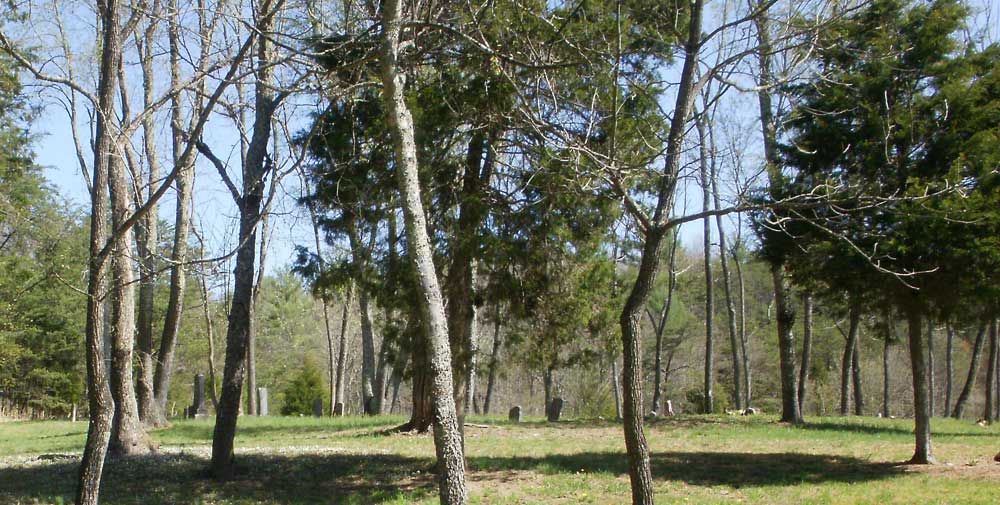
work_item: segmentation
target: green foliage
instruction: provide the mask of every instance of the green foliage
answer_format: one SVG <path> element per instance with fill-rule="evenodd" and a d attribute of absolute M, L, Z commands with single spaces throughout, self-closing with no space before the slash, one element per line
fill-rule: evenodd
<path fill-rule="evenodd" d="M 313 359 L 306 359 L 296 375 L 291 380 L 285 388 L 283 394 L 283 403 L 280 411 L 282 415 L 312 415 L 314 400 L 319 399 L 323 400 L 325 396 L 324 383 L 319 368 Z"/>

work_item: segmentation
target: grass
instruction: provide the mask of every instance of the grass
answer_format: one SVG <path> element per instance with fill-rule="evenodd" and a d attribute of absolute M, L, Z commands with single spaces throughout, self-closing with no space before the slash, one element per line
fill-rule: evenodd
<path fill-rule="evenodd" d="M 933 422 L 935 452 L 941 464 L 928 468 L 900 465 L 912 452 L 912 421 L 865 418 L 813 418 L 801 429 L 779 424 L 772 417 L 683 416 L 651 422 L 647 429 L 658 503 L 956 503 L 995 503 L 1000 493 L 1000 465 L 991 460 L 1000 447 L 1000 429 L 938 418 Z M 223 484 L 204 478 L 213 427 L 211 420 L 175 421 L 171 427 L 152 433 L 162 449 L 155 456 L 108 462 L 102 497 L 108 504 L 392 504 L 436 502 L 432 438 L 426 435 L 384 434 L 403 418 L 241 418 L 237 442 L 238 478 Z M 630 493 L 620 425 L 603 421 L 571 421 L 552 425 L 536 420 L 514 425 L 498 418 L 476 418 L 469 421 L 490 426 L 465 428 L 472 503 L 627 503 Z M 0 504 L 70 503 L 86 423 L 50 422 L 0 423 Z"/>

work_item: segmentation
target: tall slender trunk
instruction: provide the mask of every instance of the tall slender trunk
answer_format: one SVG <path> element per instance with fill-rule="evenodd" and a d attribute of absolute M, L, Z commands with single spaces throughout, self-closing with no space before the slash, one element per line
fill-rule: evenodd
<path fill-rule="evenodd" d="M 979 372 L 979 366 L 987 327 L 985 323 L 980 325 L 973 346 L 967 378 L 955 404 L 952 414 L 953 419 L 961 419 L 967 401 L 970 396 Z"/>
<path fill-rule="evenodd" d="M 176 183 L 177 189 L 173 246 L 171 254 L 170 283 L 167 308 L 163 325 L 154 378 L 154 395 L 161 411 L 165 412 L 172 374 L 176 342 L 182 318 L 186 277 L 183 264 L 187 260 L 192 186 L 192 180 L 194 173 L 194 157 L 192 151 L 188 150 L 189 155 L 184 155 L 183 140 L 188 133 L 183 124 L 181 97 L 176 93 L 171 99 L 171 116 L 172 160 L 175 165 L 180 167 Z M 180 39 L 180 30 L 178 16 L 173 14 L 168 21 L 168 31 L 171 84 L 177 86 L 182 80 L 180 65 L 182 49 Z M 170 10 L 176 13 L 178 9 L 176 0 L 170 0 Z"/>
<path fill-rule="evenodd" d="M 993 317 L 989 323 L 989 341 L 988 339 L 989 350 L 986 375 L 986 384 L 985 391 L 983 419 L 990 423 L 992 422 L 994 415 L 994 408 L 996 381 L 996 377 L 998 362 L 998 351 L 1000 351 L 1000 341 L 998 341 L 998 329 L 997 318 Z"/>
<path fill-rule="evenodd" d="M 676 227 L 672 236 L 668 261 L 668 286 L 666 299 L 659 313 L 659 320 L 654 320 L 648 308 L 646 312 L 655 331 L 656 339 L 654 361 L 654 380 L 651 409 L 652 412 L 660 413 L 663 383 L 664 385 L 663 343 L 666 325 L 669 317 L 676 285 L 677 274 L 676 267 L 676 253 L 679 241 L 679 233 L 680 227 Z"/>
<path fill-rule="evenodd" d="M 751 373 L 749 347 L 746 319 L 745 284 L 741 261 L 734 253 L 734 261 L 736 268 L 740 299 L 739 322 L 739 329 L 741 353 L 743 362 L 744 380 L 744 393 L 745 395 L 744 406 L 750 409 L 752 400 L 751 387 Z M 807 362 L 808 353 L 803 359 L 803 365 Z M 800 419 L 802 410 L 800 407 Z M 804 354 L 807 350 L 804 347 Z"/>
<path fill-rule="evenodd" d="M 733 380 L 733 398 L 735 407 L 741 411 L 745 408 L 744 401 L 742 371 L 738 338 L 737 320 L 732 287 L 725 229 L 723 225 L 723 217 L 720 213 L 715 218 L 718 232 L 719 248 L 719 256 L 722 273 L 727 315 L 730 344 Z M 707 130 L 711 156 L 710 167 L 710 176 L 713 203 L 715 210 L 722 209 L 718 178 L 718 169 L 715 157 L 715 149 L 714 132 L 710 123 L 702 128 Z"/>
<path fill-rule="evenodd" d="M 711 182 L 709 178 L 708 161 L 708 149 L 703 115 L 705 110 L 695 117 L 699 140 L 699 162 L 703 196 L 703 202 L 702 209 L 706 216 L 703 221 L 704 274 L 705 286 L 704 308 L 705 312 L 705 352 L 703 392 L 704 396 L 702 408 L 704 413 L 712 413 L 714 409 L 714 306 L 714 284 L 711 257 L 711 219 L 707 217 L 711 207 Z"/>
<path fill-rule="evenodd" d="M 373 415 L 381 415 L 386 412 L 384 407 L 390 370 L 390 357 L 396 354 L 395 344 L 388 335 L 384 335 L 379 349 L 375 374 L 373 383 L 372 412 Z M 387 325 L 391 321 L 391 317 L 389 309 L 385 309 L 385 320 Z"/>
<path fill-rule="evenodd" d="M 265 208 L 260 217 L 260 227 L 259 256 L 257 262 L 257 268 L 251 300 L 249 328 L 247 333 L 246 356 L 246 415 L 259 415 L 259 410 L 257 393 L 256 366 L 256 343 L 259 326 L 256 315 L 265 274 L 270 228 L 270 215 Z M 268 200 L 273 196 L 277 185 L 272 184 L 269 191 Z"/>
<path fill-rule="evenodd" d="M 953 352 L 954 346 L 954 328 L 949 320 L 946 324 L 946 380 L 944 408 L 942 410 L 942 416 L 946 417 L 949 415 L 952 403 L 954 372 Z"/>
<path fill-rule="evenodd" d="M 620 376 L 617 365 L 617 356 L 613 356 L 611 363 L 611 377 L 613 392 L 615 406 L 616 420 L 622 420 L 622 406 L 620 390 Z"/>
<path fill-rule="evenodd" d="M 363 276 L 357 283 L 361 329 L 362 357 L 361 377 L 362 401 L 362 410 L 366 414 L 371 416 L 373 404 L 376 361 L 370 296 Z M 357 217 L 351 213 L 346 219 L 353 263 L 359 274 L 366 277 L 369 266 L 370 256 L 363 242 L 358 226 Z"/>
<path fill-rule="evenodd" d="M 855 347 L 852 358 L 852 377 L 854 397 L 855 416 L 864 416 L 864 397 L 860 363 L 860 354 L 861 340 L 860 337 L 855 340 Z"/>
<path fill-rule="evenodd" d="M 148 427 L 158 427 L 166 425 L 166 419 L 155 398 L 154 374 L 155 366 L 155 346 L 153 334 L 154 298 L 157 277 L 158 231 L 158 211 L 155 202 L 140 225 L 136 227 L 136 240 L 140 266 L 139 301 L 137 320 L 137 354 L 136 393 L 140 420 Z M 152 107 L 154 99 L 155 73 L 153 61 L 153 47 L 159 22 L 151 20 L 143 33 L 143 40 L 136 42 L 140 48 L 143 85 L 143 103 L 145 108 Z M 142 121 L 144 157 L 146 161 L 147 197 L 154 195 L 159 183 L 160 169 L 155 133 L 154 114 L 147 114 Z"/>
<path fill-rule="evenodd" d="M 783 263 L 770 264 L 776 310 L 782 402 L 781 422 L 802 423 L 798 401 L 794 335 L 792 334 L 795 315 L 789 296 L 788 281 L 785 275 Z M 777 123 L 774 117 L 771 93 L 773 81 L 771 62 L 772 54 L 768 13 L 769 9 L 765 8 L 754 17 L 758 39 L 757 50 L 760 74 L 758 80 L 758 99 L 766 165 L 771 195 L 775 197 L 783 179 L 777 145 Z"/>
<path fill-rule="evenodd" d="M 884 341 L 883 348 L 883 403 L 882 414 L 885 419 L 891 417 L 890 400 L 890 350 L 891 340 L 888 335 L 887 335 Z"/>
<path fill-rule="evenodd" d="M 381 76 L 387 118 L 393 142 L 399 188 L 403 203 L 404 218 L 408 249 L 418 278 L 419 302 L 427 339 L 427 351 L 432 379 L 430 386 L 434 415 L 434 437 L 438 465 L 440 501 L 444 504 L 466 504 L 468 499 L 465 477 L 465 463 L 461 430 L 454 398 L 448 324 L 437 271 L 433 261 L 433 252 L 427 231 L 427 223 L 422 202 L 412 116 L 405 100 L 403 74 L 399 66 L 402 8 L 400 0 L 385 0 L 382 9 L 382 35 L 380 56 Z"/>
<path fill-rule="evenodd" d="M 469 349 L 466 366 L 467 372 L 467 386 L 465 391 L 463 411 L 466 415 L 471 411 L 475 411 L 475 402 L 478 359 L 478 327 L 476 323 L 477 316 L 479 311 L 475 310 L 470 334 Z"/>
<path fill-rule="evenodd" d="M 111 253 L 112 284 L 111 289 L 111 315 L 112 359 L 111 382 L 115 407 L 109 451 L 114 455 L 136 455 L 149 453 L 153 447 L 152 441 L 146 433 L 140 420 L 133 379 L 133 350 L 136 326 L 134 273 L 131 261 L 132 254 L 130 247 L 135 236 L 130 228 L 121 231 L 124 222 L 133 211 L 132 192 L 122 159 L 116 156 L 108 165 L 109 176 L 108 180 L 112 211 L 112 225 L 118 238 Z"/>
<path fill-rule="evenodd" d="M 934 329 L 934 320 L 928 317 L 927 324 L 928 377 L 929 399 L 929 405 L 930 415 L 933 416 L 935 412 L 935 397 L 936 393 L 935 378 L 935 355 L 934 338 L 935 334 Z"/>
<path fill-rule="evenodd" d="M 850 389 L 852 378 L 851 374 L 854 356 L 857 348 L 857 342 L 860 323 L 860 307 L 855 299 L 850 302 L 849 315 L 849 329 L 845 343 L 843 356 L 841 364 L 840 405 L 840 416 L 847 416 L 850 411 Z"/>
<path fill-rule="evenodd" d="M 487 384 L 483 406 L 483 414 L 489 414 L 494 394 L 501 347 L 501 329 L 502 321 L 500 317 L 500 302 L 495 303 L 493 342 L 488 369 L 488 377 Z"/>
<path fill-rule="evenodd" d="M 346 405 L 345 391 L 347 339 L 350 309 L 353 299 L 354 288 L 353 283 L 346 289 L 346 296 L 343 302 L 342 314 L 337 356 L 335 382 L 332 411 L 338 403 L 342 406 Z"/>
<path fill-rule="evenodd" d="M 211 315 L 210 308 L 210 298 L 207 286 L 207 273 L 203 270 L 199 277 L 200 281 L 199 283 L 202 299 L 203 315 L 206 326 L 206 335 L 208 347 L 207 357 L 208 375 L 208 395 L 213 407 L 214 411 L 218 412 L 218 397 L 216 389 L 216 376 L 214 326 Z M 201 257 L 205 259 L 204 243 L 202 240 L 201 247 Z"/>
<path fill-rule="evenodd" d="M 242 197 L 238 202 L 240 221 L 234 276 L 235 280 L 228 326 L 222 390 L 215 424 L 210 471 L 216 478 L 227 479 L 234 475 L 234 440 L 245 371 L 248 338 L 251 324 L 255 286 L 254 272 L 257 238 L 257 227 L 261 219 L 265 177 L 274 168 L 267 149 L 271 134 L 273 115 L 277 104 L 273 98 L 269 78 L 271 70 L 268 38 L 262 36 L 256 38 L 254 117 L 253 129 L 243 169 Z M 276 11 L 269 0 L 265 0 L 257 9 L 254 30 L 258 33 L 268 33 L 271 29 L 273 18 Z"/>
<path fill-rule="evenodd" d="M 905 306 L 908 326 L 908 337 L 911 363 L 914 401 L 915 437 L 915 452 L 909 463 L 914 464 L 929 464 L 934 462 L 932 451 L 929 400 L 927 365 L 922 332 L 923 324 L 923 309 L 915 300 L 911 300 Z M 919 295 L 909 294 L 914 298 Z"/>
<path fill-rule="evenodd" d="M 112 137 L 114 126 L 109 124 L 114 118 L 114 91 L 116 87 L 116 72 L 121 60 L 121 43 L 118 32 L 120 9 L 117 0 L 99 0 L 97 5 L 102 26 L 101 33 L 102 48 L 97 93 L 96 120 L 91 198 L 91 206 L 86 324 L 86 352 L 89 417 L 88 433 L 79 470 L 76 493 L 76 505 L 97 505 L 104 464 L 110 438 L 114 405 L 106 366 L 103 342 L 103 296 L 107 285 L 106 278 L 107 260 L 100 255 L 108 239 L 108 224 L 110 216 L 108 197 L 108 165 L 116 155 Z"/>
<path fill-rule="evenodd" d="M 813 329 L 813 297 L 809 294 L 803 295 L 803 344 L 798 386 L 798 398 L 799 416 L 804 418 L 805 402 L 809 375 Z"/>

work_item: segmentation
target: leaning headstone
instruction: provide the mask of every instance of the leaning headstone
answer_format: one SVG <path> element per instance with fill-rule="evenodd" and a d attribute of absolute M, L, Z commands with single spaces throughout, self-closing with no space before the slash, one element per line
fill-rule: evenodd
<path fill-rule="evenodd" d="M 192 405 L 188 408 L 189 416 L 193 418 L 207 417 L 207 410 L 205 392 L 206 383 L 204 374 L 196 374 L 194 384 L 193 401 Z"/>
<path fill-rule="evenodd" d="M 257 387 L 258 413 L 259 416 L 268 416 L 269 412 L 268 405 L 268 391 L 266 387 Z"/>
<path fill-rule="evenodd" d="M 508 418 L 510 422 L 520 423 L 522 415 L 521 409 L 522 408 L 518 405 L 512 407 L 509 411 Z"/>
<path fill-rule="evenodd" d="M 552 400 L 549 406 L 547 414 L 547 420 L 550 422 L 556 422 L 560 421 L 562 411 L 564 402 L 562 398 L 558 397 Z"/>
<path fill-rule="evenodd" d="M 334 406 L 333 415 L 336 416 L 343 416 L 344 414 L 344 404 L 341 402 L 337 402 Z"/>
<path fill-rule="evenodd" d="M 323 402 L 321 398 L 316 398 L 313 403 L 313 417 L 322 417 L 323 413 Z"/>

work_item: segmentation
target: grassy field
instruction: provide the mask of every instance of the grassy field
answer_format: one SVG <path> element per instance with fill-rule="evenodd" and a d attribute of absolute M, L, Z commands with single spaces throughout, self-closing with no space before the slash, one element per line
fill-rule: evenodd
<path fill-rule="evenodd" d="M 647 430 L 659 503 L 880 503 L 1000 503 L 1000 465 L 991 461 L 1000 448 L 1000 429 L 949 420 L 934 420 L 935 452 L 941 464 L 925 468 L 899 465 L 912 451 L 911 421 L 864 418 L 811 418 L 805 427 L 795 428 L 779 424 L 771 417 L 681 416 L 652 423 Z M 161 449 L 155 456 L 108 462 L 104 484 L 103 504 L 304 504 L 327 503 L 389 504 L 436 502 L 432 439 L 428 435 L 385 434 L 384 430 L 401 422 L 403 418 L 241 418 L 237 444 L 239 478 L 222 484 L 203 478 L 211 444 L 212 420 L 175 421 L 171 427 L 153 433 Z M 620 426 L 602 421 L 573 421 L 551 425 L 538 421 L 511 425 L 497 418 L 476 418 L 469 421 L 490 426 L 465 428 L 472 503 L 626 504 L 630 495 Z M 86 423 L 27 422 L 0 424 L 0 504 L 71 503 L 77 464 L 85 435 Z"/>

